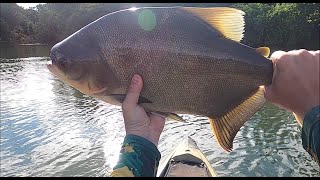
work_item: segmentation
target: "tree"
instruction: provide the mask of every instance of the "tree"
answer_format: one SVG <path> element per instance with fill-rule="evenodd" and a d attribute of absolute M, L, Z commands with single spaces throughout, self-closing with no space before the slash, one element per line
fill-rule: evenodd
<path fill-rule="evenodd" d="M 202 7 L 231 6 L 242 10 L 246 13 L 245 18 L 245 33 L 242 43 L 255 47 L 262 46 L 269 46 L 274 48 L 289 49 L 296 48 L 319 49 L 319 34 L 320 24 L 319 3 L 200 3 L 105 3 L 55 3 L 39 4 L 35 9 L 24 9 L 13 3 L 0 3 L 1 12 L 0 20 L 1 40 L 17 43 L 31 43 L 36 42 L 54 44 L 60 41 L 93 21 L 109 13 L 119 10 L 133 7 L 158 6 L 185 6 Z"/>
<path fill-rule="evenodd" d="M 281 48 L 287 50 L 296 48 L 319 49 L 319 41 L 314 41 L 319 39 L 319 3 L 271 3 L 267 4 L 257 3 L 242 3 L 240 4 L 234 4 L 234 7 L 241 9 L 246 13 L 245 19 L 246 21 L 244 43 L 253 46 L 270 46 L 276 48 Z"/>

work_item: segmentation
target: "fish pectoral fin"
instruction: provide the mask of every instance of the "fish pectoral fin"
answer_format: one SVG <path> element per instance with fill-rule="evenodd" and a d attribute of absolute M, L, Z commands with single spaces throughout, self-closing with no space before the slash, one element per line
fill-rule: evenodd
<path fill-rule="evenodd" d="M 171 120 L 180 122 L 184 122 L 184 123 L 187 121 L 180 116 L 174 113 L 170 113 L 168 117 L 167 115 L 167 120 Z"/>
<path fill-rule="evenodd" d="M 220 146 L 225 150 L 229 152 L 233 149 L 233 140 L 237 133 L 244 124 L 246 122 L 263 106 L 266 101 L 264 97 L 264 93 L 263 88 L 259 87 L 256 91 L 254 91 L 251 95 L 238 105 L 234 108 L 228 111 L 223 115 L 219 118 L 209 117 L 210 124 L 213 131 L 214 136 Z"/>
<path fill-rule="evenodd" d="M 256 48 L 256 52 L 261 55 L 267 58 L 268 58 L 270 54 L 270 51 L 269 47 L 258 47 L 260 48 Z"/>
<path fill-rule="evenodd" d="M 107 96 L 110 96 L 116 100 L 120 103 L 124 103 L 123 102 L 126 96 L 126 94 L 112 94 Z M 139 96 L 138 104 L 147 103 L 152 103 L 150 100 L 142 96 Z"/>
<path fill-rule="evenodd" d="M 225 37 L 234 41 L 239 42 L 241 41 L 244 35 L 243 36 L 245 22 L 243 16 L 246 14 L 242 11 L 234 8 L 224 7 L 212 7 L 208 8 L 194 7 L 180 7 L 184 10 L 194 15 L 207 23 L 212 27 L 217 30 Z"/>
<path fill-rule="evenodd" d="M 152 113 L 160 116 L 166 118 L 166 120 L 171 120 L 181 122 L 185 122 L 187 121 L 180 116 L 174 113 L 162 112 L 152 112 Z"/>

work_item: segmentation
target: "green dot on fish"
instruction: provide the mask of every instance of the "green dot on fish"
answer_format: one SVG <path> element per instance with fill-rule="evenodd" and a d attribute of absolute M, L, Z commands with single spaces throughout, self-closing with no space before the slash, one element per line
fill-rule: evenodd
<path fill-rule="evenodd" d="M 139 14 L 138 18 L 138 22 L 141 28 L 145 30 L 146 31 L 152 31 L 154 28 L 156 24 L 156 18 L 154 14 L 151 10 L 142 10 Z"/>

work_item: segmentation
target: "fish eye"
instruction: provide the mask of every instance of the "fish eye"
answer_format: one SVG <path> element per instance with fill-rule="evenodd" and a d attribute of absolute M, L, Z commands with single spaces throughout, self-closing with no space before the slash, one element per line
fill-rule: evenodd
<path fill-rule="evenodd" d="M 58 63 L 61 68 L 64 69 L 66 68 L 66 64 L 63 62 L 59 61 L 59 63 Z"/>
<path fill-rule="evenodd" d="M 60 58 L 58 62 L 58 64 L 62 70 L 63 68 L 64 70 L 68 68 L 68 63 L 65 58 Z"/>

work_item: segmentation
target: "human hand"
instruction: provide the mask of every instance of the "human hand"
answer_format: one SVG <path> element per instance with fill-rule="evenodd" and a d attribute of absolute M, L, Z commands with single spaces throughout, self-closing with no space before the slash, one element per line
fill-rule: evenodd
<path fill-rule="evenodd" d="M 300 50 L 295 50 L 287 52 L 281 51 L 277 51 L 272 54 L 271 57 L 274 67 L 274 73 L 272 83 L 270 86 L 265 87 L 265 98 L 270 101 L 293 112 L 299 124 L 302 126 L 304 117 L 306 113 L 316 106 L 320 104 L 319 87 L 319 50 L 315 51 L 307 51 L 302 49 Z"/>
<path fill-rule="evenodd" d="M 144 108 L 138 105 L 139 96 L 143 86 L 143 82 L 141 76 L 135 74 L 133 77 L 125 99 L 122 104 L 122 108 L 125 126 L 126 134 L 130 134 L 137 135 L 143 137 L 147 139 L 157 146 L 158 145 L 159 137 L 163 130 L 165 122 L 165 118 L 158 116 L 154 114 L 147 114 L 144 109 Z"/>

